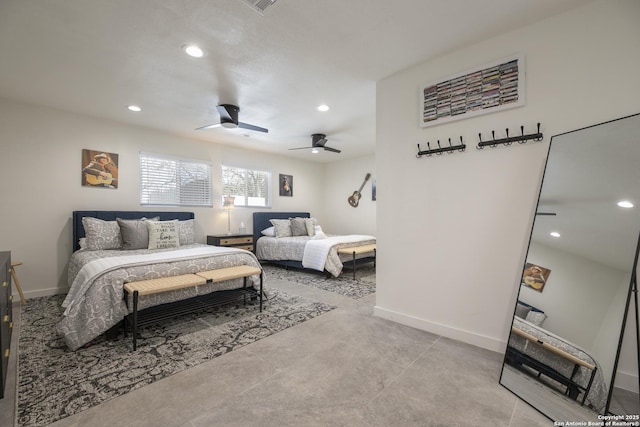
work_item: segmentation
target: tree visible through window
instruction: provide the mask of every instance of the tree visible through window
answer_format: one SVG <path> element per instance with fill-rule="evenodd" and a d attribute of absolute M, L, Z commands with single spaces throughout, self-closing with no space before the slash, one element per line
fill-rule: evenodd
<path fill-rule="evenodd" d="M 222 196 L 231 196 L 235 197 L 235 206 L 260 207 L 271 207 L 271 172 L 252 170 L 222 165 Z"/>
<path fill-rule="evenodd" d="M 204 161 L 183 159 L 146 153 L 140 153 L 140 205 L 194 206 L 212 206 L 211 175 L 212 168 L 210 163 Z"/>

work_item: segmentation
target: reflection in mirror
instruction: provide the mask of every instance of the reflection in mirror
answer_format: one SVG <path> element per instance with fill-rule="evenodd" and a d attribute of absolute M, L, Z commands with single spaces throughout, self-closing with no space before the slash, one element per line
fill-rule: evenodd
<path fill-rule="evenodd" d="M 598 414 L 632 414 L 640 414 L 640 401 L 638 397 L 638 368 L 635 311 L 632 303 L 613 385 L 612 380 L 625 305 L 629 292 L 640 225 L 640 114 L 617 120 L 555 136 L 551 140 L 540 196 L 501 376 L 500 383 L 551 419 L 557 421 L 598 421 Z M 620 207 L 617 202 L 628 201 L 635 207 Z"/>

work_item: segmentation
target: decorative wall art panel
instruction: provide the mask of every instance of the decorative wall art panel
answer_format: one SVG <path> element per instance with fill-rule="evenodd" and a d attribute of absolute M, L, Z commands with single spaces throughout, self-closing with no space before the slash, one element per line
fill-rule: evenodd
<path fill-rule="evenodd" d="M 419 119 L 420 127 L 427 127 L 511 108 L 523 106 L 525 102 L 524 88 L 525 76 L 524 55 L 520 54 L 490 63 L 476 69 L 451 76 L 439 81 L 427 83 L 420 88 Z"/>

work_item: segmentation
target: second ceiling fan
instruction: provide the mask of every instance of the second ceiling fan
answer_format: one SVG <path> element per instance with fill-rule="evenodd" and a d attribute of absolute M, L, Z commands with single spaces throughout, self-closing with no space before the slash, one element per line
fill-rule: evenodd
<path fill-rule="evenodd" d="M 240 128 L 267 133 L 268 133 L 268 129 L 254 125 L 238 121 L 238 114 L 240 110 L 237 106 L 229 104 L 221 104 L 216 107 L 220 116 L 220 123 L 203 126 L 195 129 L 196 130 L 203 130 L 221 126 L 227 128 Z"/>
<path fill-rule="evenodd" d="M 326 135 L 317 133 L 311 135 L 312 139 L 312 146 L 293 148 L 289 149 L 289 150 L 312 149 L 317 149 L 321 148 L 327 151 L 336 153 L 340 153 L 342 151 L 325 145 L 327 142 Z"/>

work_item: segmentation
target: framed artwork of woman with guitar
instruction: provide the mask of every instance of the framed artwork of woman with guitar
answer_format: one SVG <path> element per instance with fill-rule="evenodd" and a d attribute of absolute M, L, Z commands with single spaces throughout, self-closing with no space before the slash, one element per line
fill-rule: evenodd
<path fill-rule="evenodd" d="M 109 188 L 118 188 L 118 154 L 102 152 L 94 150 L 82 149 L 82 165 L 85 165 L 82 169 L 82 185 L 87 186 Z"/>

